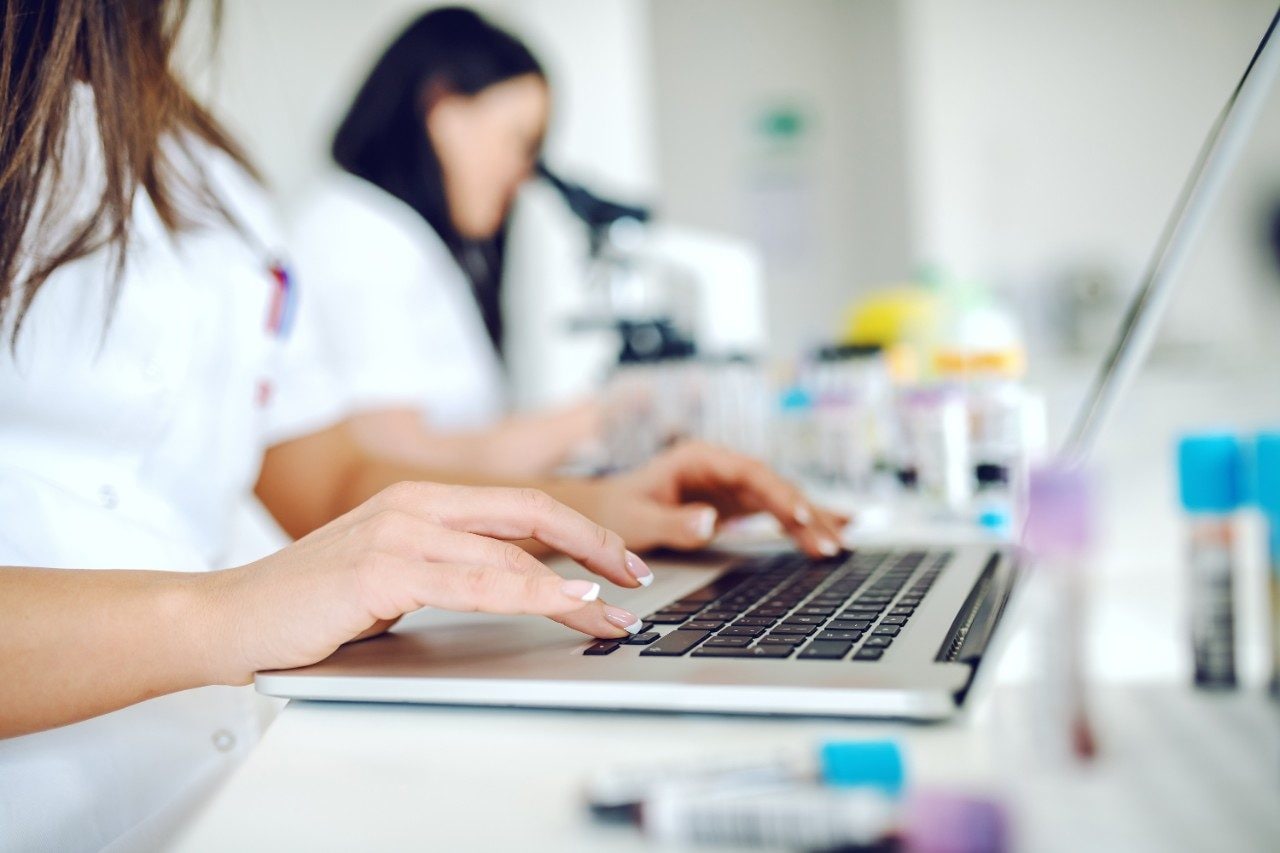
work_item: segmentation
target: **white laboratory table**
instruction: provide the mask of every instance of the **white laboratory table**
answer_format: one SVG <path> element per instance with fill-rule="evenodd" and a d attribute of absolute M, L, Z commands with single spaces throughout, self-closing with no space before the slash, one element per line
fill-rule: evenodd
<path fill-rule="evenodd" d="M 1005 683 L 962 722 L 935 726 L 847 721 L 293 702 L 285 708 L 253 754 L 176 846 L 183 851 L 403 849 L 439 850 L 625 851 L 654 849 L 634 829 L 593 822 L 582 803 L 582 784 L 596 769 L 730 755 L 805 751 L 824 738 L 893 738 L 903 745 L 911 784 L 999 797 L 1009 809 L 1016 850 L 1280 850 L 1280 712 L 1258 691 L 1215 695 L 1162 685 L 1103 685 L 1091 691 L 1100 755 L 1086 768 L 1063 767 L 1040 754 L 1023 686 Z"/>
<path fill-rule="evenodd" d="M 1272 380 L 1224 385 L 1208 370 L 1200 383 L 1183 368 L 1146 379 L 1126 404 L 1099 456 L 1103 470 L 1103 546 L 1094 568 L 1086 659 L 1101 754 L 1089 768 L 1066 769 L 1043 758 L 1024 680 L 1028 661 L 1015 635 L 992 690 L 967 719 L 939 726 L 818 720 L 304 703 L 287 705 L 246 762 L 188 827 L 175 846 L 183 851 L 372 849 L 572 851 L 652 850 L 634 829 L 593 823 L 581 802 L 582 783 L 597 768 L 710 755 L 807 749 L 823 738 L 895 737 L 904 745 L 911 782 L 991 794 L 1007 803 L 1019 850 L 1280 850 L 1280 711 L 1256 687 L 1225 695 L 1197 693 L 1188 687 L 1177 517 L 1173 510 L 1170 459 L 1172 435 L 1178 424 L 1204 422 L 1207 412 L 1232 412 L 1245 424 L 1280 419 Z M 1261 603 L 1241 616 L 1247 649 L 1261 649 Z M 1260 603 L 1261 566 L 1251 565 L 1241 593 Z M 1244 666 L 1248 682 L 1259 683 L 1263 661 L 1246 652 Z"/>

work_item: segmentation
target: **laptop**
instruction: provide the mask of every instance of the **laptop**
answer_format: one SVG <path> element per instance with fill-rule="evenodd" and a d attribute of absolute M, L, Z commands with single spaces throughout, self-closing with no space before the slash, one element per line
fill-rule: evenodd
<path fill-rule="evenodd" d="M 433 612 L 416 613 L 384 636 L 344 646 L 327 659 L 309 667 L 257 674 L 256 689 L 271 696 L 305 699 L 490 706 L 801 715 L 943 720 L 962 712 L 992 668 L 1009 621 L 1010 602 L 1026 570 L 1026 558 L 1015 548 L 969 543 L 946 545 L 908 541 L 855 547 L 830 559 L 815 559 L 790 551 L 739 557 L 696 555 L 660 566 L 653 586 L 629 593 L 620 603 L 648 617 L 641 635 L 621 641 L 587 639 L 547 619 Z M 1130 383 L 1149 348 L 1176 275 L 1240 151 L 1273 81 L 1280 54 L 1272 39 L 1275 18 L 1213 126 L 1059 456 L 1066 463 L 1084 461 L 1108 412 Z"/>

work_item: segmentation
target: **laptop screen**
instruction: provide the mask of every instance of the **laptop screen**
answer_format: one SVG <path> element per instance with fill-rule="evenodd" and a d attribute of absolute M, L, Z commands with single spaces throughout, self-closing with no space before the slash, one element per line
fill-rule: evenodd
<path fill-rule="evenodd" d="M 1250 135 L 1253 126 L 1280 67 L 1280 48 L 1272 37 L 1280 16 L 1278 9 L 1242 75 L 1213 124 L 1177 200 L 1137 289 L 1060 451 L 1060 457 L 1067 462 L 1081 461 L 1089 454 L 1106 419 L 1119 396 L 1128 388 L 1150 349 L 1177 276 Z"/>

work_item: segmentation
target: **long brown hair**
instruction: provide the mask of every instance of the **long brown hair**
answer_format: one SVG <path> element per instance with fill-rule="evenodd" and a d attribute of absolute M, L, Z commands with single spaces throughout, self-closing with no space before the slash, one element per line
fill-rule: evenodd
<path fill-rule="evenodd" d="M 188 156 L 191 144 L 206 144 L 226 152 L 251 174 L 258 177 L 241 149 L 189 92 L 170 66 L 175 40 L 188 11 L 188 0 L 4 0 L 0 32 L 0 322 L 13 315 L 12 343 L 38 291 L 55 269 L 106 247 L 114 253 L 115 274 L 110 284 L 113 303 L 131 234 L 131 209 L 139 189 L 147 194 L 165 227 L 173 233 L 195 226 L 200 207 L 228 217 L 198 167 L 199 157 Z M 63 167 L 76 80 L 92 89 L 97 132 L 102 152 L 101 195 L 85 214 L 70 216 L 73 185 L 81 176 L 69 175 Z M 216 32 L 220 10 L 215 2 L 212 12 Z"/>

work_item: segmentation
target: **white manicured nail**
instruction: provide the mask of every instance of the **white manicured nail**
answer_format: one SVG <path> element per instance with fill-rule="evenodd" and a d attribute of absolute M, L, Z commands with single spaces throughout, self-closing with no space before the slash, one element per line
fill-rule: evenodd
<path fill-rule="evenodd" d="M 813 520 L 812 512 L 807 505 L 802 503 L 796 506 L 794 513 L 794 520 L 802 526 L 808 526 Z"/>
<path fill-rule="evenodd" d="M 632 635 L 636 635 L 641 629 L 643 622 L 631 612 L 608 604 L 604 609 L 606 619 L 622 628 Z"/>
<path fill-rule="evenodd" d="M 691 526 L 695 536 L 700 540 L 709 541 L 714 535 L 718 516 L 715 509 L 709 507 L 700 511 L 691 521 Z"/>
<path fill-rule="evenodd" d="M 642 559 L 632 552 L 628 551 L 626 555 L 626 566 L 628 570 L 637 581 L 644 587 L 650 586 L 654 580 L 654 575 L 652 571 Z"/>
<path fill-rule="evenodd" d="M 591 602 L 597 600 L 601 592 L 600 584 L 584 580 L 568 580 L 562 586 L 562 592 L 568 596 L 584 602 Z"/>

